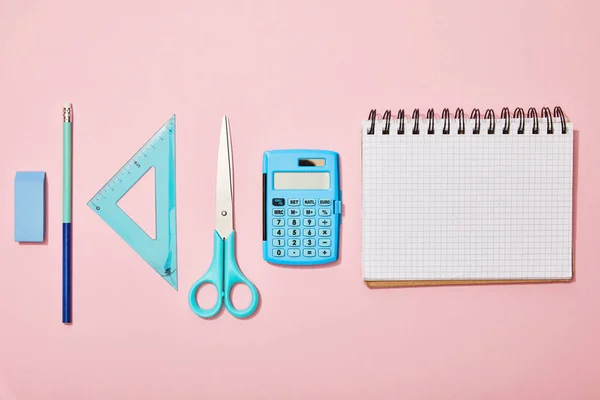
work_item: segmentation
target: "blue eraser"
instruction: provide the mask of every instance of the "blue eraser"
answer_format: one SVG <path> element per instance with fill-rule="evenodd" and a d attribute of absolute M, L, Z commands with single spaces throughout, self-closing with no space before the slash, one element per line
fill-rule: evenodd
<path fill-rule="evenodd" d="M 14 184 L 14 240 L 17 242 L 43 242 L 45 235 L 45 185 L 46 173 L 34 171 L 17 171 Z"/>

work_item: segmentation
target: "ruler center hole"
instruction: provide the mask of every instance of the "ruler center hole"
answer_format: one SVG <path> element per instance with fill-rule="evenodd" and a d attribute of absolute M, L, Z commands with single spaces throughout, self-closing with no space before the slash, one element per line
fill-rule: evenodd
<path fill-rule="evenodd" d="M 155 176 L 155 168 L 151 167 L 127 192 L 116 204 L 143 230 L 154 240 L 156 237 L 156 199 Z"/>

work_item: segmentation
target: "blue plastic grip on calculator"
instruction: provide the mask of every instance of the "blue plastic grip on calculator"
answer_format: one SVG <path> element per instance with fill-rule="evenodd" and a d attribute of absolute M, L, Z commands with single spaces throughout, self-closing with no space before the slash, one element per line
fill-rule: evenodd
<path fill-rule="evenodd" d="M 342 196 L 340 188 L 339 157 L 338 153 L 326 150 L 274 150 L 265 152 L 263 158 L 263 257 L 266 261 L 274 264 L 304 266 L 326 264 L 338 260 L 340 227 L 342 216 Z"/>

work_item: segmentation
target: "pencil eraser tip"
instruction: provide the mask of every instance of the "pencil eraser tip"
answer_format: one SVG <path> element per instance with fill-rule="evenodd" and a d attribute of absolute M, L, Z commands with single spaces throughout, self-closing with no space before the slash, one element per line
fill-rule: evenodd
<path fill-rule="evenodd" d="M 69 102 L 65 102 L 64 104 L 64 108 L 69 109 L 67 108 L 71 108 L 71 103 Z"/>
<path fill-rule="evenodd" d="M 14 189 L 14 240 L 17 242 L 43 242 L 45 235 L 45 185 L 46 173 L 42 171 L 18 171 L 15 176 Z"/>

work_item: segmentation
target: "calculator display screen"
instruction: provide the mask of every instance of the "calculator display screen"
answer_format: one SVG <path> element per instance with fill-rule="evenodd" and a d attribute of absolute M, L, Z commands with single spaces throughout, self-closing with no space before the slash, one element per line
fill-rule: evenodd
<path fill-rule="evenodd" d="M 330 188 L 330 177 L 329 172 L 274 172 L 274 190 L 326 190 Z"/>

